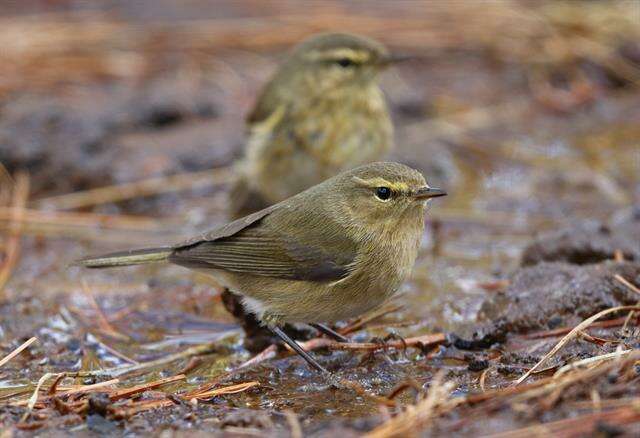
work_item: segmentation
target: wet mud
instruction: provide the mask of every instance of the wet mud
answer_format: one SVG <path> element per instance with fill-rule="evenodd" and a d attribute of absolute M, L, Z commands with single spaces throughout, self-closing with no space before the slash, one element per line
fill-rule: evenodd
<path fill-rule="evenodd" d="M 219 120 L 215 108 L 222 103 L 219 94 L 203 88 L 197 91 L 174 78 L 152 80 L 140 86 L 122 85 L 114 87 L 99 87 L 89 90 L 76 90 L 61 96 L 24 95 L 3 108 L 0 120 L 0 160 L 9 170 L 22 169 L 32 174 L 32 193 L 37 196 L 62 194 L 85 189 L 190 171 L 203 170 L 230 164 L 242 139 L 242 121 Z M 129 202 L 119 206 L 124 212 L 149 213 L 154 207 Z M 139 163 L 134 169 L 126 164 Z"/>

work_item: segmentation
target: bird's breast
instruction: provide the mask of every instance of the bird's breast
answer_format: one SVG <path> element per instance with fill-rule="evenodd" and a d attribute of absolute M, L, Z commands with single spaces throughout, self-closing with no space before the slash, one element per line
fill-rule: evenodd
<path fill-rule="evenodd" d="M 286 108 L 285 112 L 274 117 L 275 123 L 266 123 L 252 130 L 248 143 L 244 172 L 251 189 L 260 194 L 270 203 L 278 202 L 304 190 L 340 172 L 365 163 L 382 159 L 393 145 L 393 130 L 385 101 L 377 85 L 354 90 L 337 90 L 335 95 L 310 96 L 285 103 L 279 108 Z"/>
<path fill-rule="evenodd" d="M 407 234 L 393 238 L 379 237 L 371 240 L 370 244 L 364 245 L 354 265 L 354 269 L 349 277 L 334 284 L 336 290 L 335 295 L 342 294 L 345 298 L 345 307 L 355 309 L 358 314 L 375 308 L 394 295 L 410 274 L 417 256 L 421 233 L 417 230 L 409 230 Z"/>
<path fill-rule="evenodd" d="M 340 170 L 357 165 L 372 159 L 380 159 L 392 145 L 392 128 L 386 104 L 380 91 L 376 86 L 355 92 L 341 94 L 342 98 L 318 98 L 312 105 L 300 109 L 291 116 L 298 121 L 294 124 L 297 136 L 306 147 L 311 149 Z"/>

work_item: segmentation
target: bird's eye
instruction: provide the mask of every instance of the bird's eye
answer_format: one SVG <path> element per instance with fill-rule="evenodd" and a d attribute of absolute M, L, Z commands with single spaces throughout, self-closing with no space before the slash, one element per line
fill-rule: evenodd
<path fill-rule="evenodd" d="M 338 59 L 334 62 L 340 66 L 340 67 L 345 68 L 353 66 L 355 64 L 352 59 L 346 58 L 340 58 Z"/>
<path fill-rule="evenodd" d="M 375 194 L 380 200 L 385 201 L 391 198 L 391 189 L 388 187 L 377 187 L 375 191 Z"/>

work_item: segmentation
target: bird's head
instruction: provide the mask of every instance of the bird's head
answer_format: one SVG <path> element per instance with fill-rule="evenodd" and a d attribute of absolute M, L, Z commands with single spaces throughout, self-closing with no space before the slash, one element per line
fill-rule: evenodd
<path fill-rule="evenodd" d="M 429 187 L 421 173 L 403 164 L 392 162 L 377 162 L 361 166 L 341 174 L 320 185 L 325 199 L 329 199 L 336 217 L 341 219 L 342 223 L 350 227 L 369 229 L 374 232 L 381 229 L 402 234 L 405 227 L 415 229 L 422 227 L 425 207 L 430 199 L 447 195 L 443 189 Z"/>
<path fill-rule="evenodd" d="M 298 44 L 282 68 L 283 80 L 295 86 L 296 83 L 318 92 L 329 92 L 352 87 L 360 87 L 368 85 L 377 78 L 379 72 L 392 64 L 406 58 L 391 55 L 383 45 L 371 39 L 357 35 L 341 33 L 327 33 L 314 36 Z"/>

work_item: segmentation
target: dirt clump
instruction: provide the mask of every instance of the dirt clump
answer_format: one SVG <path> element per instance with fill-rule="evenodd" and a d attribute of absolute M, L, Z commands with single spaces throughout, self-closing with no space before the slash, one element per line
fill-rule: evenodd
<path fill-rule="evenodd" d="M 573 227 L 543 234 L 524 249 L 521 261 L 522 266 L 530 266 L 542 262 L 549 262 L 558 261 L 582 265 L 614 259 L 617 253 L 621 254 L 626 260 L 640 260 L 640 205 L 615 214 L 607 223 L 595 221 L 587 221 Z"/>
<path fill-rule="evenodd" d="M 543 262 L 531 267 L 526 267 L 516 270 L 511 277 L 509 286 L 503 291 L 493 294 L 484 301 L 479 312 L 479 321 L 487 321 L 477 329 L 470 340 L 454 338 L 455 345 L 461 348 L 486 348 L 496 342 L 505 341 L 507 334 L 524 333 L 534 330 L 544 330 L 572 326 L 604 309 L 622 305 L 630 305 L 638 302 L 639 297 L 614 278 L 617 274 L 636 285 L 640 285 L 640 264 L 631 262 L 606 262 L 585 266 L 581 266 L 557 262 L 551 263 Z"/>

